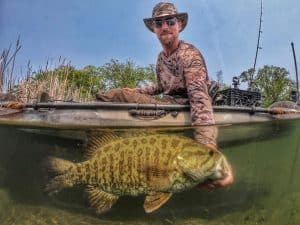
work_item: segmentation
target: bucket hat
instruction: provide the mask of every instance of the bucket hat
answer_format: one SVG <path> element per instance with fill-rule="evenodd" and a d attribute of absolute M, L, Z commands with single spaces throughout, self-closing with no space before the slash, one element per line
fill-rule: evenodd
<path fill-rule="evenodd" d="M 185 12 L 181 13 L 177 12 L 177 10 L 174 4 L 172 3 L 164 2 L 160 2 L 154 7 L 152 13 L 152 17 L 150 18 L 146 18 L 143 20 L 147 28 L 152 32 L 154 32 L 153 27 L 153 21 L 157 19 L 173 16 L 180 20 L 182 24 L 182 26 L 179 32 L 181 32 L 186 27 L 188 19 L 188 14 Z"/>

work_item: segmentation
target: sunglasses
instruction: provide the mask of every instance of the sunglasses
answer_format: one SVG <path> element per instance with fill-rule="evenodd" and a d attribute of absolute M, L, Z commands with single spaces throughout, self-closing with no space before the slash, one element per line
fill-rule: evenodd
<path fill-rule="evenodd" d="M 165 23 L 169 26 L 171 26 L 175 25 L 177 20 L 176 17 L 172 17 L 170 18 L 162 19 L 158 20 L 154 20 L 153 23 L 156 28 L 161 28 L 164 22 L 167 22 Z"/>

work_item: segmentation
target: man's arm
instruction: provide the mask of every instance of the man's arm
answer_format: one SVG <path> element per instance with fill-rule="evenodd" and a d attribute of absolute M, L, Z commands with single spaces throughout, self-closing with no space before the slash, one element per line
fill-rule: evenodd
<path fill-rule="evenodd" d="M 198 126 L 194 128 L 194 139 L 198 142 L 205 145 L 206 146 L 215 151 L 218 151 L 217 144 L 218 128 L 215 126 L 212 125 L 208 126 Z M 233 183 L 234 181 L 234 176 L 232 166 L 230 165 L 229 169 L 227 173 L 228 174 L 224 174 L 224 178 L 213 181 L 209 180 L 197 186 L 200 188 L 205 189 L 213 189 L 217 187 L 224 187 L 229 185 Z"/>
<path fill-rule="evenodd" d="M 184 60 L 185 65 L 184 66 L 184 72 L 186 85 L 188 93 L 189 101 L 190 101 L 191 113 L 192 125 L 207 125 L 215 123 L 213 113 L 212 105 L 210 97 L 208 93 L 208 81 L 209 83 L 205 62 L 201 54 L 198 50 L 194 48 L 189 48 L 186 52 Z"/>
<path fill-rule="evenodd" d="M 159 87 L 158 88 L 158 84 L 155 83 L 155 84 L 148 86 L 147 86 L 143 88 L 135 88 L 134 90 L 139 93 L 143 94 L 154 95 L 161 93 L 161 91 Z"/>

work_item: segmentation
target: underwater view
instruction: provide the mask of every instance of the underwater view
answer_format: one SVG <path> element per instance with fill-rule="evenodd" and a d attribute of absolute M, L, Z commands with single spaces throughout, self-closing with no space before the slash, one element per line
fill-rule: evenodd
<path fill-rule="evenodd" d="M 264 225 L 300 225 L 300 178 L 298 172 L 300 168 L 300 120 L 278 121 L 267 123 L 222 126 L 218 127 L 218 145 L 220 150 L 232 166 L 234 174 L 234 181 L 231 185 L 212 190 L 200 189 L 196 187 L 187 189 L 178 193 L 173 193 L 172 197 L 164 204 L 151 213 L 146 213 L 143 207 L 146 196 L 121 196 L 106 213 L 97 213 L 93 206 L 97 206 L 97 202 L 93 204 L 86 191 L 86 185 L 77 182 L 75 186 L 69 187 L 67 181 L 63 189 L 60 182 L 66 181 L 58 176 L 50 177 L 49 166 L 49 160 L 54 159 L 74 165 L 86 160 L 86 150 L 89 144 L 85 140 L 85 134 L 95 131 L 26 129 L 17 127 L 0 126 L 0 218 L 1 224 L 27 225 L 34 224 L 142 224 L 169 225 L 173 224 L 206 225 Z M 120 136 L 124 135 L 124 144 L 126 138 L 132 138 L 137 133 L 157 139 L 164 137 L 169 137 L 169 142 L 173 139 L 186 141 L 193 136 L 192 128 L 149 129 L 145 131 L 141 129 L 123 129 L 117 130 L 98 130 L 97 134 L 113 133 Z M 114 166 L 119 166 L 118 157 L 112 154 L 114 165 L 107 171 L 108 164 L 102 168 L 105 172 L 103 176 L 107 179 L 111 179 L 109 172 L 114 171 L 113 178 L 118 179 Z M 155 154 L 163 161 L 163 154 L 158 150 Z M 123 154 L 132 154 L 132 150 L 124 148 Z M 106 136 L 106 142 L 113 142 L 113 136 Z M 57 170 L 64 166 L 53 163 Z M 168 158 L 173 157 L 170 151 Z M 101 166 L 103 160 L 97 165 Z"/>

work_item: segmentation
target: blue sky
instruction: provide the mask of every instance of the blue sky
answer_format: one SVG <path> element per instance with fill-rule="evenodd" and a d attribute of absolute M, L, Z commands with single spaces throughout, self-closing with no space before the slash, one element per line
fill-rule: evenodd
<path fill-rule="evenodd" d="M 34 69 L 45 66 L 48 59 L 55 64 L 60 56 L 70 61 L 77 69 L 87 65 L 100 66 L 108 62 L 113 58 L 124 61 L 130 59 L 140 66 L 154 64 L 161 47 L 155 35 L 148 31 L 144 25 L 142 19 L 151 16 L 152 7 L 160 1 L 148 0 L 107 1 L 97 0 L 88 0 L 84 1 L 76 0 L 0 0 L 0 51 L 14 43 L 20 34 L 22 47 L 17 57 L 16 74 L 25 69 L 29 59 Z M 217 71 L 222 70 L 225 82 L 230 83 L 233 76 L 253 66 L 256 47 L 259 19 L 260 0 L 173 0 L 179 12 L 189 12 L 189 23 L 179 38 L 193 44 L 200 49 L 206 60 L 210 76 L 214 78 Z M 294 79 L 295 73 L 290 42 L 294 41 L 297 56 L 300 62 L 300 31 L 299 27 L 300 15 L 300 0 L 264 0 L 263 19 L 261 44 L 262 48 L 259 52 L 257 66 L 258 68 L 268 64 L 287 68 Z"/>

